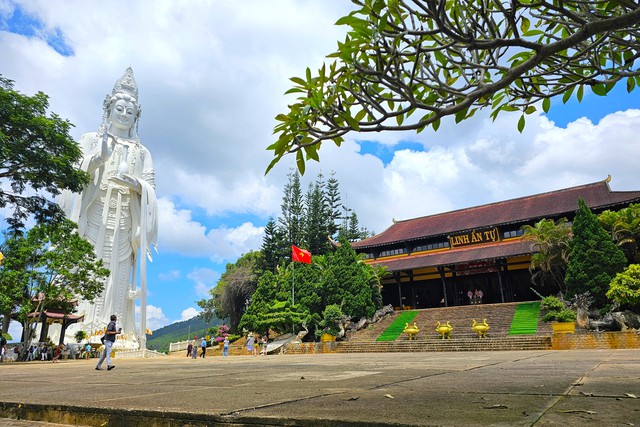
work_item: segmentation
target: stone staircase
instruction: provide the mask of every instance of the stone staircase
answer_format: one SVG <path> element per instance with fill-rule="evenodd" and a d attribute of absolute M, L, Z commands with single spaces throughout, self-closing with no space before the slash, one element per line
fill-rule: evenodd
<path fill-rule="evenodd" d="M 397 318 L 398 313 L 388 316 L 380 322 L 350 336 L 349 340 L 336 343 L 334 351 L 342 353 L 359 352 L 404 352 L 437 351 L 542 350 L 551 348 L 551 325 L 539 321 L 536 335 L 507 335 L 518 303 L 502 303 L 500 304 L 484 304 L 417 310 L 418 314 L 414 320 L 420 330 L 415 339 L 410 341 L 404 333 L 396 341 L 380 342 L 375 339 Z M 477 333 L 470 328 L 474 319 L 480 324 L 485 318 L 490 326 L 487 338 L 479 338 Z M 438 322 L 445 324 L 448 320 L 453 327 L 452 338 L 443 340 L 435 330 Z"/>
<path fill-rule="evenodd" d="M 381 342 L 376 340 L 398 316 L 399 311 L 387 316 L 380 321 L 349 336 L 349 340 L 330 343 L 306 343 L 288 346 L 283 352 L 287 354 L 327 353 L 410 352 L 477 351 L 544 350 L 552 349 L 551 337 L 552 333 L 551 325 L 540 321 L 535 335 L 507 335 L 518 303 L 502 303 L 500 304 L 484 304 L 416 310 L 418 314 L 411 323 L 415 322 L 420 330 L 415 339 L 410 341 L 404 333 L 394 341 Z M 490 328 L 486 338 L 480 338 L 471 328 L 474 319 L 479 322 L 486 318 Z M 442 325 L 448 320 L 453 327 L 452 338 L 443 340 L 435 330 L 438 320 Z M 230 345 L 229 356 L 248 355 L 244 346 L 246 340 L 242 338 Z M 220 356 L 221 349 L 208 349 L 207 355 Z"/>
<path fill-rule="evenodd" d="M 436 352 L 459 351 L 499 351 L 522 350 L 547 350 L 552 348 L 551 336 L 525 335 L 507 336 L 495 338 L 469 338 L 435 339 L 392 341 L 387 342 L 373 341 L 346 341 L 337 343 L 333 352 L 340 353 L 354 353 L 369 352 L 373 353 L 384 352 Z"/>

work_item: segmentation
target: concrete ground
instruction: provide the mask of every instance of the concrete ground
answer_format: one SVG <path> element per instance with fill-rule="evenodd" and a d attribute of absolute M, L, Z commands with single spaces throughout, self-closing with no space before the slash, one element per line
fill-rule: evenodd
<path fill-rule="evenodd" d="M 117 367 L 111 371 L 94 371 L 94 361 L 31 362 L 0 364 L 0 418 L 0 425 L 18 427 L 32 424 L 15 418 L 63 424 L 114 426 L 206 426 L 218 425 L 323 426 L 426 426 L 436 425 L 459 426 L 640 426 L 640 350 L 574 350 L 570 351 L 544 351 L 279 355 L 264 357 L 237 356 L 197 358 L 177 357 L 113 360 Z"/>

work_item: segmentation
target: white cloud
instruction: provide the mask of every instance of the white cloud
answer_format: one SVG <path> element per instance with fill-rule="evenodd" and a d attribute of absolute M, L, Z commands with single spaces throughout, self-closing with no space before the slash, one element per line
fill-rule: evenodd
<path fill-rule="evenodd" d="M 209 296 L 208 291 L 215 286 L 217 282 L 221 275 L 217 272 L 213 270 L 206 268 L 199 268 L 195 269 L 187 275 L 187 278 L 191 280 L 195 283 L 194 289 L 197 296 L 204 298 Z"/>
<path fill-rule="evenodd" d="M 158 212 L 159 216 L 158 227 L 158 251 L 166 253 L 179 253 L 189 256 L 206 256 L 212 253 L 214 247 L 211 242 L 206 236 L 206 227 L 200 223 L 192 219 L 190 210 L 177 209 L 172 201 L 162 198 L 158 200 Z"/>
<path fill-rule="evenodd" d="M 149 329 L 154 330 L 158 329 L 171 323 L 169 319 L 164 315 L 162 308 L 151 305 L 147 305 L 147 324 Z"/>
<path fill-rule="evenodd" d="M 165 273 L 162 273 L 158 275 L 159 280 L 164 281 L 173 281 L 181 277 L 180 271 L 178 270 L 172 270 Z"/>
<path fill-rule="evenodd" d="M 182 311 L 180 320 L 183 321 L 188 320 L 198 315 L 200 313 L 199 312 L 196 308 L 190 307 Z"/>
<path fill-rule="evenodd" d="M 165 199 L 160 199 L 158 203 L 159 207 L 159 251 L 166 254 L 175 253 L 192 257 L 207 257 L 217 264 L 226 261 L 231 261 L 247 251 L 259 249 L 264 231 L 264 227 L 260 226 L 256 227 L 251 222 L 246 222 L 237 227 L 228 227 L 224 226 L 208 230 L 206 226 L 192 218 L 191 210 L 177 209 L 174 203 Z"/>
<path fill-rule="evenodd" d="M 216 229 L 210 231 L 207 236 L 215 247 L 214 253 L 211 259 L 217 263 L 223 262 L 224 260 L 231 261 L 237 258 L 241 255 L 250 251 L 259 249 L 262 243 L 264 232 L 264 227 L 256 227 L 249 223 L 244 223 L 238 227 L 230 229 L 223 227 Z"/>
<path fill-rule="evenodd" d="M 163 312 L 162 308 L 152 305 L 148 304 L 146 312 L 147 314 L 147 328 L 153 331 L 158 329 L 171 323 L 171 321 L 167 318 Z M 136 306 L 136 318 L 138 323 L 140 320 L 140 313 L 141 309 L 140 306 Z"/>

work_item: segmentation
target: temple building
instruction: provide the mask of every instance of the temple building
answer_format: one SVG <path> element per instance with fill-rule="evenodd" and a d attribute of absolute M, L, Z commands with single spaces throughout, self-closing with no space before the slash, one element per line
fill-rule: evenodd
<path fill-rule="evenodd" d="M 543 219 L 557 220 L 563 218 L 572 221 L 578 206 L 578 199 L 582 198 L 595 214 L 608 210 L 618 210 L 640 201 L 640 191 L 612 191 L 609 186 L 610 177 L 602 181 L 585 185 L 407 220 L 397 221 L 383 232 L 368 239 L 352 243 L 355 250 L 366 255 L 367 263 L 385 266 L 387 270 L 382 290 L 384 304 L 390 304 L 399 309 L 414 309 L 482 303 L 495 303 L 534 300 L 539 298 L 531 282 L 530 260 L 533 253 L 532 242 L 523 239 L 522 226 L 534 224 Z"/>

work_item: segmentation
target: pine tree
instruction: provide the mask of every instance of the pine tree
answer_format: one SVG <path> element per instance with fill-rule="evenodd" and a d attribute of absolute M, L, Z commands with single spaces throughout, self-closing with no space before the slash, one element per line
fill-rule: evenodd
<path fill-rule="evenodd" d="M 285 242 L 287 246 L 294 244 L 300 246 L 305 245 L 303 225 L 304 203 L 300 183 L 300 176 L 297 171 L 291 171 L 288 175 L 288 181 L 284 190 L 283 201 L 281 205 L 282 215 L 278 220 L 285 234 Z"/>
<path fill-rule="evenodd" d="M 265 227 L 265 234 L 263 238 L 263 243 L 261 249 L 264 258 L 265 270 L 275 271 L 281 256 L 282 240 L 282 236 L 273 217 L 270 217 Z"/>
<path fill-rule="evenodd" d="M 338 181 L 335 177 L 335 172 L 331 172 L 331 175 L 327 182 L 326 188 L 327 226 L 327 234 L 334 237 L 340 228 L 341 206 L 341 200 Z"/>
<path fill-rule="evenodd" d="M 593 303 L 596 308 L 603 308 L 607 302 L 606 293 L 609 289 L 609 284 L 618 272 L 622 271 L 626 264 L 626 259 L 624 254 L 614 243 L 610 235 L 601 227 L 595 214 L 593 214 L 583 199 L 579 199 L 577 212 L 572 225 L 573 235 L 570 245 L 571 252 L 565 278 L 568 296 L 589 292 L 593 299 Z"/>
<path fill-rule="evenodd" d="M 305 236 L 305 240 L 307 244 L 307 248 L 314 254 L 321 254 L 325 252 L 324 242 L 326 241 L 325 223 L 324 221 L 325 211 L 323 203 L 323 194 L 320 182 L 316 181 L 314 184 L 310 184 L 305 199 L 305 216 L 304 220 Z"/>

